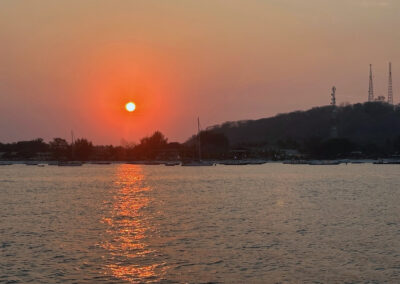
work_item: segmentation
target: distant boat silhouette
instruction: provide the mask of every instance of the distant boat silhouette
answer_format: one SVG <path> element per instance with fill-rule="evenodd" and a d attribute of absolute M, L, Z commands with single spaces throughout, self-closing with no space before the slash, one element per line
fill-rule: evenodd
<path fill-rule="evenodd" d="M 248 165 L 249 163 L 247 161 L 243 160 L 231 160 L 229 161 L 225 161 L 220 163 L 220 164 L 225 165 Z"/>
<path fill-rule="evenodd" d="M 215 164 L 212 162 L 206 161 L 202 161 L 201 158 L 201 147 L 200 128 L 200 124 L 199 117 L 197 121 L 198 123 L 198 141 L 197 145 L 198 149 L 198 160 L 183 162 L 182 161 L 182 166 L 212 166 Z"/>
<path fill-rule="evenodd" d="M 58 162 L 58 166 L 82 166 L 83 164 L 82 162 L 76 161 L 66 161 L 64 162 Z"/>
<path fill-rule="evenodd" d="M 342 163 L 340 161 L 332 160 L 314 160 L 316 161 L 311 161 L 307 164 L 312 165 L 338 165 Z"/>
<path fill-rule="evenodd" d="M 175 166 L 180 164 L 180 162 L 167 162 L 163 164 L 166 166 Z"/>
<path fill-rule="evenodd" d="M 387 165 L 400 164 L 400 161 L 398 160 L 381 160 L 383 159 L 373 162 L 373 164 L 380 164 Z"/>

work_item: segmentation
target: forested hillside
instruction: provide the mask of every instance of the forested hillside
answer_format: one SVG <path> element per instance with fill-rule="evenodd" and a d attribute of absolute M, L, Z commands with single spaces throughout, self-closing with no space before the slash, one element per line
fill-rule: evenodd
<path fill-rule="evenodd" d="M 286 146 L 289 148 L 304 148 L 308 141 L 317 139 L 321 141 L 330 139 L 330 131 L 332 124 L 332 106 L 324 106 L 310 109 L 306 111 L 297 111 L 268 118 L 234 122 L 227 122 L 221 125 L 211 127 L 207 130 L 224 134 L 228 139 L 231 146 L 238 145 L 277 145 Z M 338 138 L 343 138 L 360 147 L 365 147 L 369 146 L 383 148 L 387 147 L 390 148 L 397 147 L 396 143 L 400 143 L 400 107 L 380 102 L 368 102 L 361 104 L 362 103 L 337 107 L 337 118 Z"/>

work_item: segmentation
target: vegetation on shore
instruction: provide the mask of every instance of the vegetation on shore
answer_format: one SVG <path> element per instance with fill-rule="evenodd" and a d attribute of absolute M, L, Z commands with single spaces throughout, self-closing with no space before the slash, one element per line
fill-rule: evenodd
<path fill-rule="evenodd" d="M 347 158 L 368 158 L 387 157 L 400 154 L 400 106 L 395 106 L 380 102 L 337 106 L 337 120 L 338 138 L 331 139 L 330 130 L 332 126 L 332 106 L 317 107 L 306 111 L 297 111 L 265 119 L 231 122 L 227 122 L 221 125 L 214 126 L 200 132 L 203 159 L 239 159 L 250 158 L 275 159 L 289 159 L 316 158 L 322 159 Z M 197 159 L 197 138 L 196 134 L 184 143 L 170 142 L 161 132 L 157 131 L 152 135 L 141 139 L 139 143 L 121 146 L 105 145 L 95 145 L 85 138 L 77 139 L 72 145 L 62 138 L 55 138 L 47 143 L 40 138 L 29 141 L 21 141 L 13 143 L 0 144 L 0 159 L 5 160 L 78 160 L 85 161 L 90 160 L 113 161 Z"/>

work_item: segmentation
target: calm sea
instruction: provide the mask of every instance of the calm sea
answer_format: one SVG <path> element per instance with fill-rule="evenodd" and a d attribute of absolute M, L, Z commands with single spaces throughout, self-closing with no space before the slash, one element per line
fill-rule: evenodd
<path fill-rule="evenodd" d="M 42 167 L 18 165 L 0 167 L 0 283 L 142 283 L 146 282 L 179 283 L 200 283 L 351 282 L 381 282 L 400 283 L 400 165 L 377 165 L 367 164 L 328 166 L 290 165 L 276 164 L 237 166 L 189 167 L 122 165 L 87 165 L 72 168 L 51 166 Z"/>

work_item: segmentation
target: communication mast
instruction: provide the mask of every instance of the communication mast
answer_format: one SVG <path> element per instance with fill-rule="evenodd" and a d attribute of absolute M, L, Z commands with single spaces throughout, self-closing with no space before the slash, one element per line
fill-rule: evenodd
<path fill-rule="evenodd" d="M 393 98 L 392 81 L 392 77 L 391 66 L 391 62 L 389 62 L 389 71 L 388 88 L 388 103 L 393 105 Z"/>
<path fill-rule="evenodd" d="M 336 96 L 335 98 L 336 87 L 334 86 L 332 87 L 331 100 L 331 104 L 335 109 L 336 105 Z"/>
<path fill-rule="evenodd" d="M 338 135 L 337 130 L 337 117 L 336 98 L 336 87 L 334 86 L 332 87 L 331 100 L 331 104 L 333 108 L 332 110 L 331 119 L 331 138 L 337 138 Z"/>
<path fill-rule="evenodd" d="M 374 101 L 374 97 L 373 84 L 372 67 L 372 64 L 370 64 L 370 68 L 369 83 L 368 100 L 370 102 Z"/>

